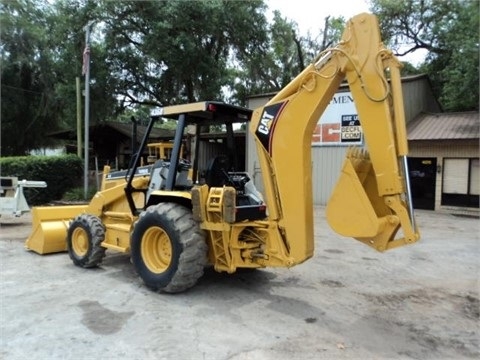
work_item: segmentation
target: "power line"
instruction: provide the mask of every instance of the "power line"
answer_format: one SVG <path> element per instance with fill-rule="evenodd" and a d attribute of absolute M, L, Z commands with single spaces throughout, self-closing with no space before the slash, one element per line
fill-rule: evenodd
<path fill-rule="evenodd" d="M 3 85 L 0 86 L 13 89 L 18 90 L 20 90 L 24 92 L 27 92 L 39 94 L 43 94 L 43 92 L 34 91 L 21 88 L 13 86 L 1 84 Z"/>

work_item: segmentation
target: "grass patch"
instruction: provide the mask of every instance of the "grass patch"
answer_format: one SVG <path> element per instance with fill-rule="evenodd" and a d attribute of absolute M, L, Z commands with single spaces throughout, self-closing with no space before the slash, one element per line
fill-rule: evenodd
<path fill-rule="evenodd" d="M 85 200 L 84 193 L 84 188 L 82 187 L 77 187 L 71 189 L 66 192 L 65 193 L 62 198 L 62 201 L 73 202 L 77 202 L 90 201 L 95 194 L 97 189 L 93 188 L 89 188 L 87 192 L 87 197 Z"/>

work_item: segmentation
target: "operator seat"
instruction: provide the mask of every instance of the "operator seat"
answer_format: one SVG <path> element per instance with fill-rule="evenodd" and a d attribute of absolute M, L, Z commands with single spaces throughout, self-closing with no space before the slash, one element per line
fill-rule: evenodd
<path fill-rule="evenodd" d="M 207 168 L 205 175 L 205 183 L 210 187 L 222 187 L 227 183 L 228 177 L 227 173 L 228 173 L 230 166 L 228 157 L 225 155 L 219 155 L 209 160 Z"/>
<path fill-rule="evenodd" d="M 266 219 L 266 206 L 261 195 L 256 189 L 252 181 L 246 172 L 229 172 L 230 168 L 230 163 L 228 157 L 224 155 L 219 155 L 209 161 L 205 176 L 205 183 L 210 187 L 222 187 L 225 185 L 234 187 L 236 192 L 235 199 L 235 221 L 254 220 Z"/>

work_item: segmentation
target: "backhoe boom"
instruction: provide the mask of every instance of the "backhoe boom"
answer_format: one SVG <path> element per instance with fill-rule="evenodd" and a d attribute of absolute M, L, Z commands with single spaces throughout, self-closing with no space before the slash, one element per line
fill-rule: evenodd
<path fill-rule="evenodd" d="M 359 14 L 347 23 L 341 42 L 335 47 L 326 50 L 317 61 L 309 66 L 265 105 L 254 112 L 250 128 L 257 143 L 258 156 L 262 168 L 266 198 L 270 220 L 276 222 L 287 243 L 290 254 L 296 263 L 313 256 L 313 213 L 311 159 L 311 148 L 312 134 L 317 122 L 342 82 L 346 79 L 352 93 L 362 128 L 368 152 L 361 149 L 349 149 L 341 176 L 327 207 L 327 219 L 334 230 L 343 235 L 353 237 L 381 251 L 419 240 L 419 234 L 414 227 L 413 214 L 408 208 L 408 188 L 405 184 L 406 172 L 399 158 L 408 153 L 399 70 L 401 64 L 381 42 L 376 16 L 368 14 Z M 393 240 L 400 226 L 404 234 L 403 239 Z M 385 74 L 387 68 L 391 74 L 390 84 Z"/>

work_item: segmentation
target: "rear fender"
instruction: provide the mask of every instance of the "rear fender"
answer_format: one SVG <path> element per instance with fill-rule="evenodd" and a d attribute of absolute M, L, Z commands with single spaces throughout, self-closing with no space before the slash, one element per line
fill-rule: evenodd
<path fill-rule="evenodd" d="M 158 203 L 167 202 L 176 203 L 184 206 L 188 208 L 192 208 L 191 192 L 187 191 L 172 191 L 156 190 L 151 193 L 148 199 L 146 206 L 147 207 L 158 204 Z"/>

